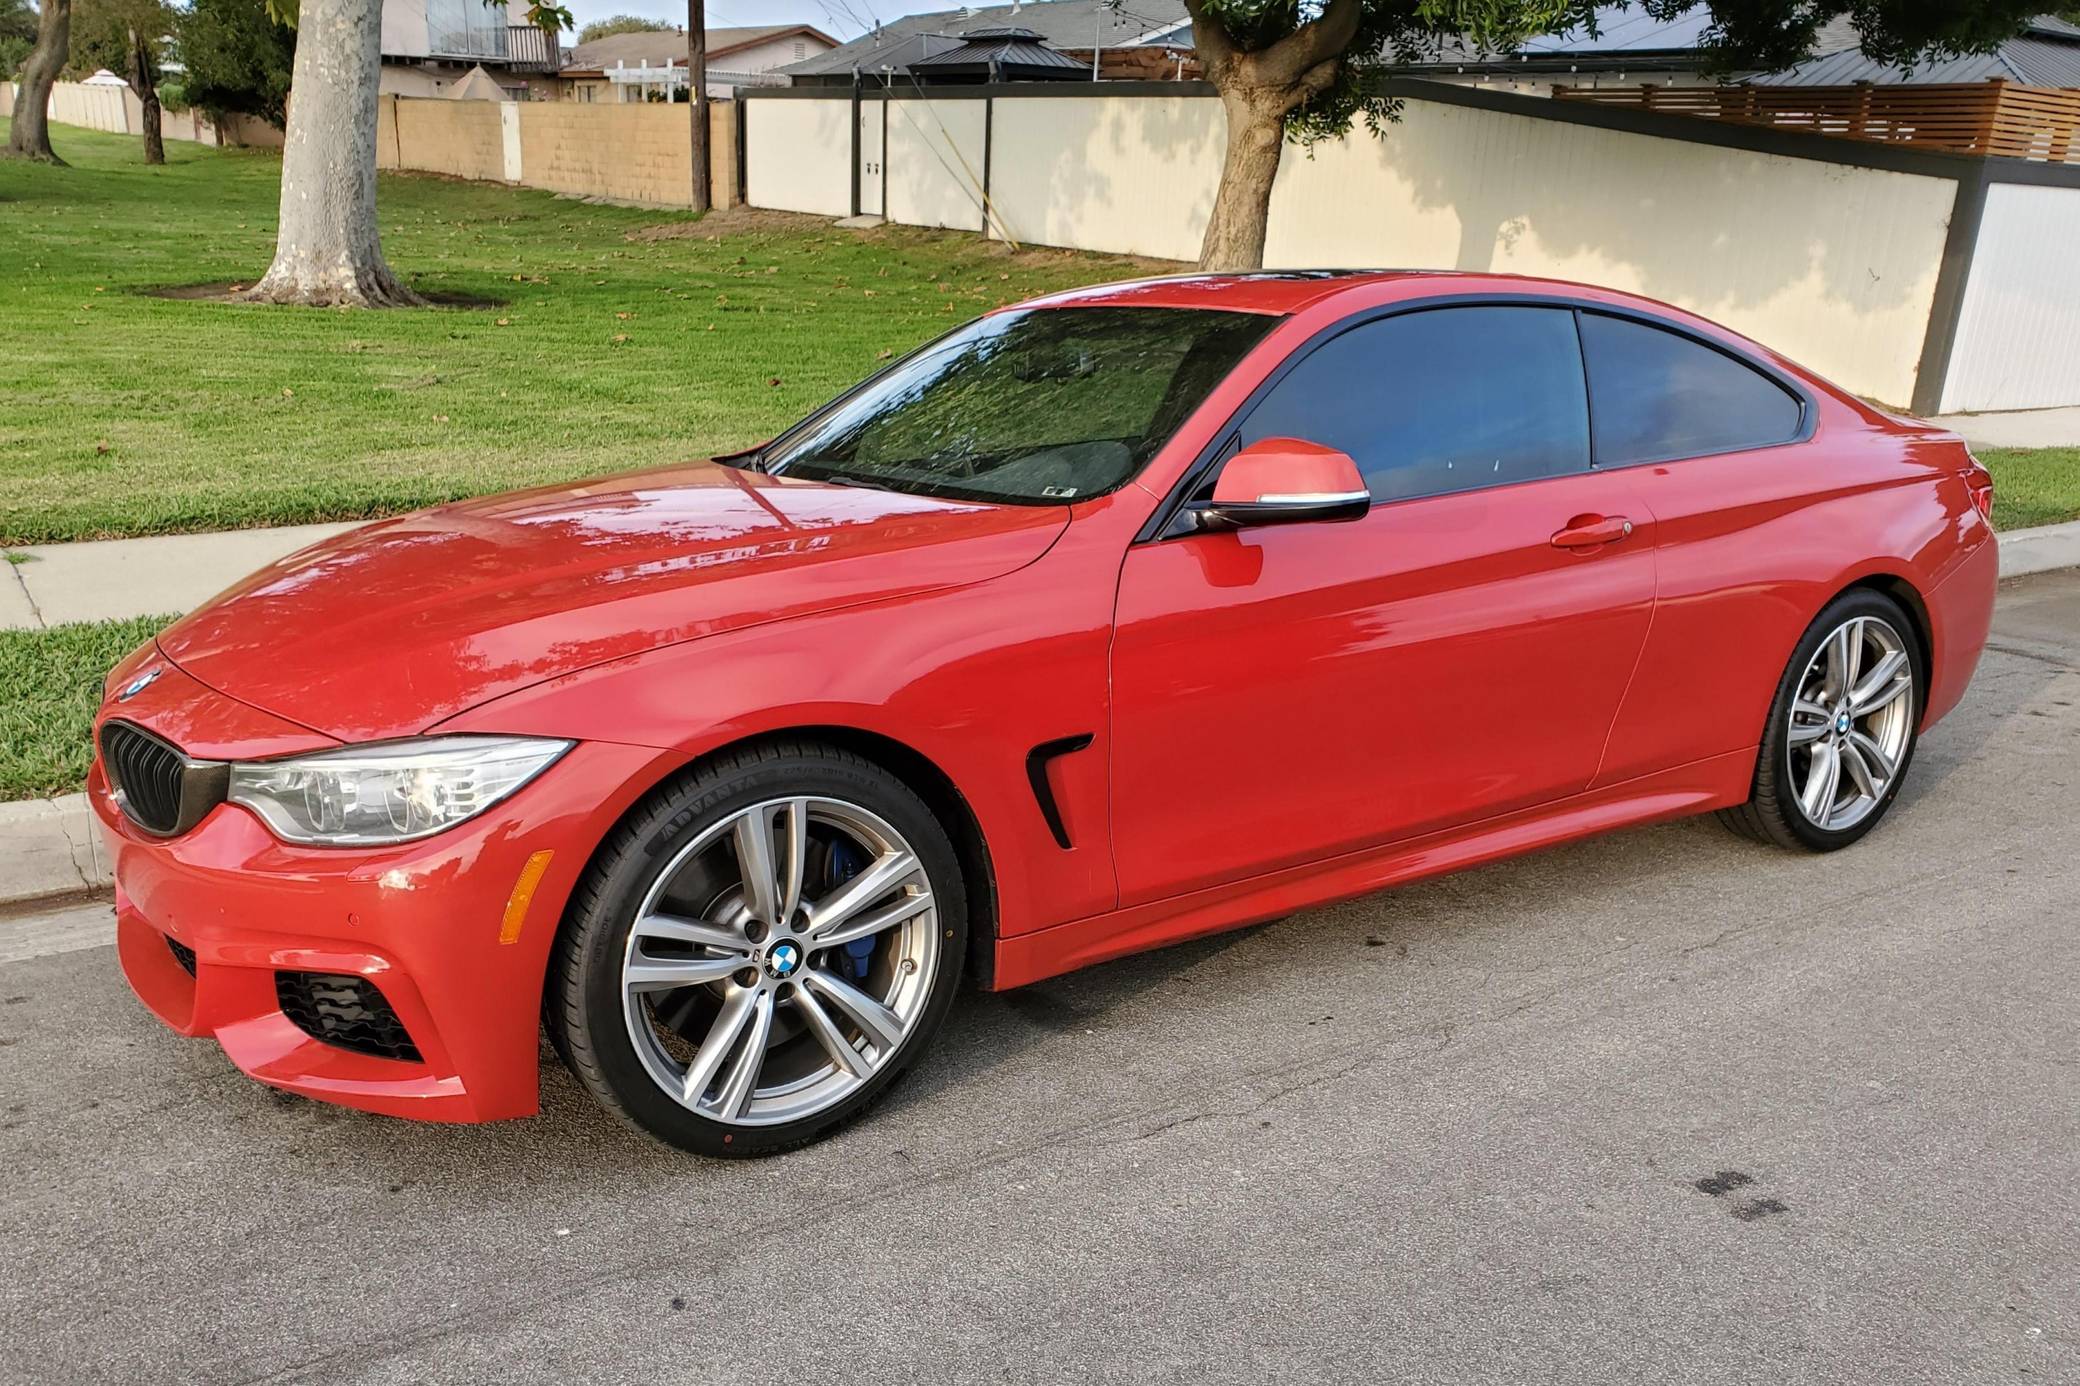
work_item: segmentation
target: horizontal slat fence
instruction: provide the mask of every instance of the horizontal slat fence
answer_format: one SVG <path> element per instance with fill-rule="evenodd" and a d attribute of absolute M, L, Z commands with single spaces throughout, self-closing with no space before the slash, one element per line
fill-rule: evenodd
<path fill-rule="evenodd" d="M 1931 150 L 2080 164 L 2080 90 L 2025 86 L 1998 79 L 1966 84 L 1810 86 L 1730 85 L 1714 87 L 1671 87 L 1649 84 L 1638 87 L 1590 89 L 1559 85 L 1552 91 L 1556 99 L 1810 132 L 1865 141 L 1908 144 Z"/>

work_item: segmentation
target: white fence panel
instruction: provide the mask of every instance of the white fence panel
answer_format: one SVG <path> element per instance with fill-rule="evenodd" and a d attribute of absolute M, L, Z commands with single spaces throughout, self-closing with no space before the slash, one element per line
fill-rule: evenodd
<path fill-rule="evenodd" d="M 980 231 L 986 229 L 980 185 L 985 147 L 986 101 L 975 99 L 929 100 L 890 100 L 887 114 L 886 191 L 889 219 L 902 224 Z"/>
<path fill-rule="evenodd" d="M 2080 403 L 2080 188 L 1996 183 L 1989 188 L 1942 397 L 1945 412 L 2066 406 Z"/>
<path fill-rule="evenodd" d="M 825 99 L 756 98 L 744 102 L 747 200 L 751 206 L 842 217 L 850 212 L 852 134 L 849 125 L 852 104 L 848 93 Z"/>
<path fill-rule="evenodd" d="M 1225 143 L 1219 102 L 1207 97 L 1094 97 L 998 97 L 995 107 L 991 178 L 992 198 L 1012 237 L 1018 241 L 1181 260 L 1196 259 L 1217 186 Z"/>

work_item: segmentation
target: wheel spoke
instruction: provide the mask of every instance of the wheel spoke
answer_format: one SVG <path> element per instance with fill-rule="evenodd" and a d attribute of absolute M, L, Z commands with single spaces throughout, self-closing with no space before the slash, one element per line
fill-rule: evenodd
<path fill-rule="evenodd" d="M 707 958 L 658 958 L 639 954 L 629 958 L 624 969 L 624 986 L 631 992 L 639 994 L 670 990 L 721 980 L 746 964 L 742 957 Z"/>
<path fill-rule="evenodd" d="M 1807 745 L 1828 733 L 1832 718 L 1827 708 L 1810 699 L 1798 698 L 1793 704 L 1788 735 L 1789 744 L 1793 746 Z"/>
<path fill-rule="evenodd" d="M 698 1104 L 710 1083 L 751 1019 L 759 993 L 751 989 L 734 989 L 725 1000 L 700 1047 L 689 1064 L 683 1078 L 681 1099 L 688 1107 Z"/>
<path fill-rule="evenodd" d="M 814 935 L 810 941 L 817 947 L 838 947 L 854 940 L 875 935 L 915 917 L 932 906 L 933 900 L 929 890 L 905 895 L 878 909 L 854 915 L 851 919 L 830 925 L 824 932 Z"/>
<path fill-rule="evenodd" d="M 801 799 L 791 799 L 784 806 L 784 819 L 778 880 L 779 918 L 783 922 L 793 919 L 801 905 L 809 837 L 807 802 Z"/>
<path fill-rule="evenodd" d="M 701 920 L 663 914 L 651 914 L 637 920 L 632 932 L 639 938 L 651 938 L 688 943 L 733 953 L 740 958 L 749 954 L 751 947 L 745 937 L 733 930 Z"/>
<path fill-rule="evenodd" d="M 773 847 L 772 815 L 775 805 L 760 805 L 741 812 L 734 823 L 734 847 L 743 887 L 745 905 L 755 919 L 770 927 L 782 922 L 778 907 L 778 887 Z"/>
<path fill-rule="evenodd" d="M 1838 700 L 1856 684 L 1861 663 L 1863 618 L 1856 618 L 1847 622 L 1830 637 L 1827 682 L 1830 701 Z"/>
<path fill-rule="evenodd" d="M 1906 654 L 1902 651 L 1894 651 L 1887 654 L 1852 691 L 1849 698 L 1850 708 L 1854 715 L 1861 717 L 1878 711 L 1895 701 L 1911 687 L 1912 679 Z"/>
<path fill-rule="evenodd" d="M 1831 814 L 1837 792 L 1840 772 L 1840 761 L 1833 743 L 1819 743 L 1814 746 L 1805 786 L 1800 798 L 1801 805 L 1809 819 L 1817 825 L 1825 827 Z"/>
<path fill-rule="evenodd" d="M 900 1017 L 864 992 L 828 973 L 813 970 L 802 973 L 802 981 L 822 999 L 827 1000 L 860 1028 L 882 1057 L 886 1057 L 901 1039 L 904 1027 Z"/>
<path fill-rule="evenodd" d="M 806 1026 L 841 1070 L 855 1078 L 865 1078 L 871 1071 L 871 1063 L 843 1035 L 829 1013 L 806 986 L 797 986 L 792 993 L 793 1004 Z"/>
<path fill-rule="evenodd" d="M 826 932 L 841 924 L 921 868 L 918 860 L 907 852 L 899 850 L 885 853 L 871 865 L 827 896 L 809 906 L 806 934 L 813 942 L 824 945 Z"/>
<path fill-rule="evenodd" d="M 749 1026 L 738 1053 L 718 1095 L 716 1109 L 725 1120 L 737 1120 L 755 1089 L 765 1056 L 773 1018 L 774 1000 L 772 993 L 760 991 L 752 1005 Z"/>
<path fill-rule="evenodd" d="M 1891 781 L 1897 772 L 1897 763 L 1875 739 L 1860 730 L 1852 731 L 1850 741 L 1877 779 L 1880 788 Z"/>
<path fill-rule="evenodd" d="M 1882 789 L 1882 783 L 1874 775 L 1872 769 L 1858 747 L 1852 742 L 1843 742 L 1839 749 L 1840 759 L 1850 781 L 1858 793 L 1875 800 Z"/>

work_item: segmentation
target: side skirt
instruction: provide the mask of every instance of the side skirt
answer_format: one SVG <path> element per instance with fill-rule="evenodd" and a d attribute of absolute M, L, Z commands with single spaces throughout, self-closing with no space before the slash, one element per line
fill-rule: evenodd
<path fill-rule="evenodd" d="M 1700 813 L 1742 803 L 1750 793 L 1757 750 L 1748 748 L 1587 792 L 1534 809 L 1158 901 L 998 940 L 993 989 L 1023 986 L 1096 963 L 1400 885 L 1614 829 Z"/>

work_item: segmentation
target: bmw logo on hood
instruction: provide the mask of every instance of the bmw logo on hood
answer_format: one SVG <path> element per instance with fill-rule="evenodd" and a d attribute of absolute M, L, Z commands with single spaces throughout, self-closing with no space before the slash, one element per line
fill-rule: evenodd
<path fill-rule="evenodd" d="M 139 676 L 119 691 L 117 698 L 117 702 L 127 702 L 162 676 L 165 671 L 164 666 L 159 666 Z"/>

